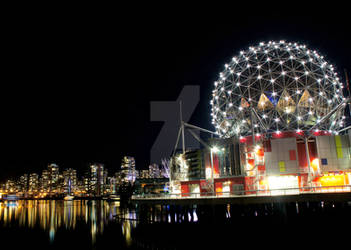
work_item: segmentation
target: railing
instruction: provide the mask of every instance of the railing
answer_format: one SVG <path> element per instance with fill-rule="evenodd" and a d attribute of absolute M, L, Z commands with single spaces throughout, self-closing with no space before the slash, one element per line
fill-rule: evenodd
<path fill-rule="evenodd" d="M 241 197 L 249 197 L 272 196 L 276 196 L 293 195 L 313 193 L 328 193 L 351 192 L 351 185 L 345 185 L 343 186 L 314 187 L 290 188 L 282 189 L 260 190 L 245 190 L 226 192 L 215 192 L 187 193 L 181 193 L 159 194 L 145 194 L 133 195 L 131 199 L 191 199 L 195 198 L 204 199 L 210 198 Z"/>

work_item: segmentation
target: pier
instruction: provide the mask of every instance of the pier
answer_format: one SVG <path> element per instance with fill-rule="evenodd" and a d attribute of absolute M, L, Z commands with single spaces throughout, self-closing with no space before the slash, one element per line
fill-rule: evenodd
<path fill-rule="evenodd" d="M 206 205 L 235 204 L 242 205 L 257 204 L 278 203 L 301 202 L 318 202 L 322 201 L 329 202 L 351 202 L 351 189 L 350 185 L 339 187 L 334 187 L 339 189 L 330 190 L 332 189 L 326 190 L 311 188 L 306 191 L 305 187 L 303 191 L 300 189 L 289 189 L 275 190 L 268 192 L 261 193 L 261 191 L 255 191 L 244 192 L 249 194 L 217 193 L 214 195 L 198 194 L 200 193 L 192 194 L 172 194 L 150 195 L 133 195 L 130 201 L 134 204 L 158 204 L 163 205 L 167 204 L 172 205 L 192 205 L 190 204 Z"/>

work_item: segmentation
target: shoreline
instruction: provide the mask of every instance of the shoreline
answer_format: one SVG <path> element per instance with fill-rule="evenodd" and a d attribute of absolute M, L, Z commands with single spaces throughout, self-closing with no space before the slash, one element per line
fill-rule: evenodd
<path fill-rule="evenodd" d="M 63 199 L 65 198 L 58 198 L 48 197 L 46 198 L 19 198 L 15 200 L 0 199 L 0 202 L 7 201 L 12 201 L 29 200 L 51 200 L 64 201 L 68 201 Z M 80 200 L 99 200 L 114 201 L 118 201 L 122 200 L 120 198 L 116 199 L 100 197 L 78 197 L 69 201 Z"/>

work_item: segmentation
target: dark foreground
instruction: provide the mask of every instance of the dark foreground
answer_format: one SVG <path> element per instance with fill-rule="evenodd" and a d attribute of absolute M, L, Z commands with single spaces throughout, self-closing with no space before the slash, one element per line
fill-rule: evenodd
<path fill-rule="evenodd" d="M 20 201 L 12 203 L 0 203 L 0 240 L 1 248 L 6 245 L 11 249 L 137 249 L 207 249 L 211 247 L 218 249 L 251 248 L 261 248 L 278 249 L 294 247 L 320 249 L 337 248 L 350 245 L 351 219 L 351 202 L 292 202 L 263 204 L 231 205 L 141 205 L 126 206 L 118 202 L 98 201 Z"/>

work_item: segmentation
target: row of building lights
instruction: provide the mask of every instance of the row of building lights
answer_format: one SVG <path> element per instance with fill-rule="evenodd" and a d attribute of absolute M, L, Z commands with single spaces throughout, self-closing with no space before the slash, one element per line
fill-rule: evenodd
<path fill-rule="evenodd" d="M 338 135 L 340 134 L 336 131 L 329 130 L 327 131 L 322 131 L 318 129 L 316 129 L 312 132 L 316 134 L 319 133 L 324 133 L 326 135 L 331 134 Z M 278 135 L 276 136 L 282 135 L 283 132 L 279 130 L 277 130 L 271 134 Z M 304 131 L 303 131 L 299 129 L 298 129 L 294 132 L 299 135 L 303 135 Z M 255 137 L 260 137 L 263 135 L 259 133 L 257 133 L 256 132 Z M 243 140 L 246 138 L 243 136 L 239 136 L 240 141 L 241 140 Z"/>

